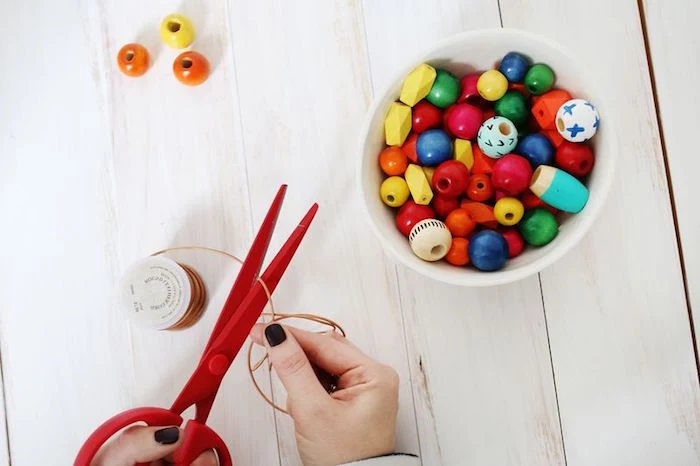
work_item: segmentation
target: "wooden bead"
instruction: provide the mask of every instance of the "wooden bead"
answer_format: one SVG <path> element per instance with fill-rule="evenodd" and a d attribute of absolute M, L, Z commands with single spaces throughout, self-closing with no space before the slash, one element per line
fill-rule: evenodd
<path fill-rule="evenodd" d="M 551 164 L 554 157 L 554 148 L 549 139 L 543 133 L 536 133 L 525 136 L 519 143 L 516 150 L 517 152 L 528 160 L 533 168 L 535 168 L 540 165 L 547 165 Z"/>
<path fill-rule="evenodd" d="M 436 77 L 432 87 L 426 98 L 432 104 L 440 108 L 446 108 L 456 102 L 460 92 L 460 84 L 457 78 L 446 70 L 438 69 Z"/>
<path fill-rule="evenodd" d="M 421 167 L 429 183 L 431 189 L 434 191 L 433 181 L 433 177 L 436 167 L 430 167 L 424 166 L 422 167 Z"/>
<path fill-rule="evenodd" d="M 543 208 L 537 208 L 526 213 L 519 225 L 520 232 L 527 243 L 534 246 L 542 246 L 547 244 L 553 240 L 558 234 L 558 224 L 554 215 L 550 212 Z"/>
<path fill-rule="evenodd" d="M 466 190 L 466 194 L 469 199 L 479 202 L 484 202 L 490 200 L 494 195 L 494 188 L 492 184 L 491 179 L 487 174 L 475 174 L 470 177 Z"/>
<path fill-rule="evenodd" d="M 592 169 L 594 165 L 594 158 L 592 150 L 587 144 L 577 143 L 573 143 L 565 140 L 556 150 L 555 159 L 557 166 L 567 172 L 577 177 L 582 177 L 587 175 Z"/>
<path fill-rule="evenodd" d="M 482 73 L 472 73 L 461 78 L 460 83 L 461 90 L 460 95 L 458 101 L 462 102 L 475 103 L 484 102 L 478 92 L 477 85 L 478 80 Z"/>
<path fill-rule="evenodd" d="M 525 97 L 520 93 L 516 91 L 508 91 L 502 98 L 495 102 L 494 106 L 495 114 L 508 119 L 519 129 L 525 129 L 528 122 L 529 113 Z"/>
<path fill-rule="evenodd" d="M 117 62 L 120 69 L 125 75 L 132 77 L 137 77 L 142 75 L 148 70 L 150 59 L 148 51 L 144 46 L 136 43 L 131 43 L 123 46 L 118 53 L 117 58 Z"/>
<path fill-rule="evenodd" d="M 562 211 L 573 213 L 578 213 L 584 208 L 587 202 L 589 195 L 588 189 L 578 180 L 568 173 L 562 170 L 551 166 L 541 165 L 535 171 L 532 177 L 530 188 L 531 191 L 546 203 Z"/>
<path fill-rule="evenodd" d="M 439 127 L 442 123 L 442 111 L 428 102 L 423 100 L 417 103 L 412 110 L 412 130 L 416 133 L 421 133 L 429 129 Z"/>
<path fill-rule="evenodd" d="M 452 145 L 452 141 L 445 131 L 438 129 L 430 129 L 419 135 L 416 145 L 416 150 L 420 163 L 427 166 L 436 166 L 445 161 L 450 159 L 453 151 Z"/>
<path fill-rule="evenodd" d="M 599 114 L 595 106 L 591 103 L 583 99 L 572 99 L 563 104 L 558 111 L 556 117 L 556 127 L 561 136 L 568 141 L 578 143 L 586 141 L 593 137 L 597 132 L 600 122 Z"/>
<path fill-rule="evenodd" d="M 498 160 L 494 163 L 491 179 L 495 189 L 500 190 L 512 196 L 516 196 L 528 189 L 532 175 L 532 169 L 528 160 L 523 157 L 516 154 L 509 154 Z"/>
<path fill-rule="evenodd" d="M 542 132 L 550 141 L 555 148 L 558 148 L 564 141 L 564 139 L 556 128 L 552 129 L 542 130 Z"/>
<path fill-rule="evenodd" d="M 523 55 L 517 52 L 508 52 L 502 59 L 499 66 L 499 71 L 506 77 L 509 82 L 521 82 L 523 79 L 529 67 L 529 60 Z"/>
<path fill-rule="evenodd" d="M 182 83 L 189 86 L 196 86 L 201 84 L 209 78 L 210 66 L 209 62 L 205 56 L 195 51 L 187 51 L 177 56 L 173 63 L 173 72 L 176 78 Z"/>
<path fill-rule="evenodd" d="M 453 158 L 461 162 L 470 170 L 471 170 L 474 164 L 474 158 L 471 141 L 457 138 L 454 142 L 454 152 Z"/>
<path fill-rule="evenodd" d="M 497 160 L 485 155 L 477 144 L 472 146 L 473 155 L 474 161 L 473 166 L 471 170 L 472 174 L 491 174 L 496 161 Z"/>
<path fill-rule="evenodd" d="M 508 88 L 508 81 L 504 75 L 498 70 L 488 70 L 480 76 L 477 82 L 477 89 L 481 97 L 488 101 L 495 101 L 504 96 Z"/>
<path fill-rule="evenodd" d="M 469 264 L 468 247 L 469 241 L 464 238 L 452 238 L 452 242 L 449 250 L 446 256 L 445 255 L 445 260 L 449 263 L 456 266 L 463 266 Z"/>
<path fill-rule="evenodd" d="M 486 230 L 476 233 L 469 241 L 469 245 L 468 249 L 470 261 L 477 269 L 484 271 L 495 271 L 504 267 L 508 257 L 508 245 L 504 237 L 499 232 Z"/>
<path fill-rule="evenodd" d="M 188 18 L 180 14 L 170 14 L 163 19 L 160 26 L 160 33 L 162 42 L 172 48 L 181 49 L 187 47 L 194 41 L 195 31 L 193 24 Z"/>
<path fill-rule="evenodd" d="M 539 95 L 548 91 L 553 87 L 555 80 L 555 76 L 553 71 L 547 64 L 539 63 L 530 67 L 525 76 L 524 83 L 527 90 L 533 95 Z"/>
<path fill-rule="evenodd" d="M 410 131 L 412 122 L 411 119 L 411 108 L 404 104 L 397 102 L 392 102 L 389 108 L 385 121 L 385 134 L 386 144 L 390 146 L 401 146 L 406 139 Z"/>
<path fill-rule="evenodd" d="M 427 219 L 434 218 L 435 214 L 432 208 L 428 206 L 416 204 L 413 200 L 409 199 L 405 203 L 398 211 L 395 220 L 398 229 L 404 236 L 408 237 L 412 228 L 421 221 Z"/>
<path fill-rule="evenodd" d="M 412 197 L 415 202 L 420 205 L 428 205 L 432 199 L 433 194 L 428 181 L 424 172 L 420 166 L 411 163 L 407 168 L 405 174 L 405 179 L 408 185 Z"/>
<path fill-rule="evenodd" d="M 498 227 L 498 223 L 493 212 L 493 207 L 484 203 L 464 200 L 461 204 L 461 208 L 466 210 L 471 218 L 478 224 L 491 229 L 495 229 Z"/>
<path fill-rule="evenodd" d="M 379 156 L 379 163 L 382 170 L 387 176 L 398 176 L 403 175 L 408 165 L 408 160 L 401 148 L 392 146 L 384 149 Z"/>
<path fill-rule="evenodd" d="M 516 147 L 518 140 L 518 132 L 513 123 L 504 117 L 496 116 L 485 121 L 481 126 L 478 132 L 478 145 L 482 152 L 489 157 L 497 159 L 511 152 Z"/>
<path fill-rule="evenodd" d="M 459 199 L 455 197 L 446 197 L 436 194 L 433 199 L 430 205 L 434 210 L 437 217 L 443 219 L 447 217 L 451 212 L 459 208 Z"/>
<path fill-rule="evenodd" d="M 463 208 L 457 208 L 447 215 L 445 222 L 452 236 L 457 237 L 464 237 L 470 234 L 476 228 L 476 223 L 467 210 Z"/>
<path fill-rule="evenodd" d="M 427 96 L 435 81 L 436 77 L 436 70 L 430 65 L 423 63 L 410 72 L 404 81 L 399 100 L 409 106 L 412 107 L 418 103 L 419 101 Z"/>
<path fill-rule="evenodd" d="M 494 209 L 494 215 L 499 224 L 506 226 L 511 226 L 517 224 L 522 219 L 524 212 L 523 204 L 517 198 L 511 197 L 504 197 L 496 202 Z"/>
<path fill-rule="evenodd" d="M 410 161 L 414 163 L 418 163 L 418 157 L 416 149 L 418 134 L 412 132 L 406 139 L 401 148 L 404 153 Z"/>
<path fill-rule="evenodd" d="M 409 189 L 405 180 L 399 176 L 392 176 L 386 179 L 385 179 L 380 188 L 380 195 L 383 202 L 387 205 L 394 208 L 402 206 L 408 199 L 409 195 Z"/>
<path fill-rule="evenodd" d="M 412 229 L 409 235 L 409 242 L 414 254 L 423 260 L 433 262 L 442 259 L 448 252 L 451 246 L 452 241 L 452 237 L 448 229 L 444 223 L 435 219 L 427 219 L 416 224 Z"/>
<path fill-rule="evenodd" d="M 563 104 L 572 98 L 570 93 L 565 90 L 555 89 L 547 92 L 538 97 L 534 102 L 531 109 L 531 113 L 535 118 L 540 128 L 544 130 L 555 129 L 555 123 L 556 113 Z"/>
<path fill-rule="evenodd" d="M 461 162 L 454 160 L 449 160 L 440 164 L 435 170 L 432 180 L 434 188 L 440 195 L 447 197 L 457 197 L 465 193 L 469 179 L 469 173 L 467 167 Z"/>
<path fill-rule="evenodd" d="M 520 199 L 524 206 L 526 211 L 531 210 L 539 207 L 544 208 L 556 216 L 559 212 L 559 210 L 547 204 L 538 197 L 528 189 L 525 192 L 521 194 Z"/>
<path fill-rule="evenodd" d="M 467 103 L 461 103 L 450 107 L 449 115 L 447 118 L 447 125 L 450 133 L 459 138 L 467 140 L 475 138 L 480 128 L 483 116 L 482 110 L 475 106 Z"/>
<path fill-rule="evenodd" d="M 524 249 L 525 243 L 523 238 L 516 228 L 508 228 L 501 232 L 508 245 L 508 257 L 512 258 L 516 257 L 521 254 Z"/>

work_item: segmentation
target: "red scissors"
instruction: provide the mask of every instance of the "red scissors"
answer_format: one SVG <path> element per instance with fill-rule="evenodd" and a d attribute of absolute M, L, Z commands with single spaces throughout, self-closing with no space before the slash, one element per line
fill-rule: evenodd
<path fill-rule="evenodd" d="M 150 426 L 164 426 L 181 425 L 183 421 L 181 414 L 191 406 L 195 406 L 195 418 L 185 425 L 183 442 L 173 455 L 176 466 L 188 466 L 202 453 L 210 449 L 215 449 L 221 466 L 232 466 L 230 454 L 223 440 L 205 424 L 221 383 L 226 373 L 267 303 L 267 294 L 257 279 L 278 217 L 287 187 L 283 185 L 279 190 L 268 212 L 234 283 L 212 332 L 201 359 L 186 385 L 170 408 L 146 407 L 132 409 L 118 414 L 101 425 L 86 441 L 80 450 L 74 462 L 75 466 L 89 466 L 99 449 L 117 432 L 134 423 L 143 422 Z M 313 204 L 264 272 L 261 277 L 271 294 L 275 289 L 308 229 L 318 209 L 318 204 Z"/>

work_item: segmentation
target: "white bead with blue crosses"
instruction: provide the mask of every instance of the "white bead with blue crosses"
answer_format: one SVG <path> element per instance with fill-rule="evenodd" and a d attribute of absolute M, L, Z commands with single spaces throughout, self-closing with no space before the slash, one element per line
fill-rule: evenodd
<path fill-rule="evenodd" d="M 589 101 L 582 99 L 572 99 L 563 104 L 559 109 L 556 115 L 556 127 L 561 136 L 568 141 L 577 143 L 584 142 L 592 138 L 596 133 L 599 126 L 600 120 L 599 114 L 595 106 Z"/>

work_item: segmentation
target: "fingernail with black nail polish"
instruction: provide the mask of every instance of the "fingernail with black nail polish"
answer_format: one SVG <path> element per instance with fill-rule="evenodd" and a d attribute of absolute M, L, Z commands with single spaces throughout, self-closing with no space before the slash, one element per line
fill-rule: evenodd
<path fill-rule="evenodd" d="M 265 328 L 265 337 L 272 348 L 284 342 L 287 338 L 284 330 L 282 326 L 276 323 L 270 325 Z"/>
<path fill-rule="evenodd" d="M 155 432 L 154 437 L 155 441 L 159 443 L 164 445 L 168 445 L 173 444 L 177 442 L 179 438 L 179 429 L 176 427 L 170 427 L 168 428 L 161 429 Z"/>

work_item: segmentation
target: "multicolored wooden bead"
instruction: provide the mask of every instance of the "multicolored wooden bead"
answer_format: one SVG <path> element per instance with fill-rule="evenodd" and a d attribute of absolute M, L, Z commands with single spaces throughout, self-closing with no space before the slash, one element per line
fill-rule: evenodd
<path fill-rule="evenodd" d="M 537 97 L 533 102 L 531 112 L 541 129 L 546 130 L 551 129 L 555 129 L 555 124 L 556 114 L 560 107 L 566 102 L 572 99 L 571 94 L 565 90 L 559 89 L 553 89 Z"/>
<path fill-rule="evenodd" d="M 534 169 L 539 165 L 548 164 L 552 162 L 554 155 L 554 148 L 549 139 L 544 134 L 538 133 L 530 134 L 521 139 L 517 147 L 516 151 L 528 160 Z"/>
<path fill-rule="evenodd" d="M 550 212 L 543 208 L 535 208 L 524 215 L 519 225 L 520 232 L 527 243 L 534 246 L 542 246 L 547 244 L 553 240 L 557 235 L 559 231 L 557 221 L 554 215 Z"/>
<path fill-rule="evenodd" d="M 412 197 L 415 202 L 420 205 L 428 205 L 434 196 L 424 171 L 420 166 L 411 163 L 407 168 L 405 174 L 405 178 Z"/>
<path fill-rule="evenodd" d="M 518 140 L 518 131 L 512 122 L 506 118 L 499 116 L 495 116 L 485 121 L 481 126 L 478 132 L 477 138 L 479 147 L 484 154 L 492 158 L 499 158 L 511 152 L 516 147 Z"/>
<path fill-rule="evenodd" d="M 438 129 L 430 129 L 419 135 L 417 140 L 416 147 L 418 158 L 421 164 L 428 166 L 436 166 L 450 158 L 452 154 L 452 141 L 445 131 Z"/>
<path fill-rule="evenodd" d="M 555 80 L 555 76 L 553 71 L 547 64 L 539 63 L 531 66 L 525 75 L 524 82 L 526 89 L 533 95 L 540 95 L 548 91 L 553 87 Z"/>
<path fill-rule="evenodd" d="M 180 49 L 187 47 L 194 41 L 195 31 L 193 24 L 188 18 L 180 14 L 170 14 L 163 19 L 160 26 L 161 41 L 170 47 Z"/>
<path fill-rule="evenodd" d="M 440 195 L 447 197 L 457 197 L 465 193 L 469 179 L 469 172 L 466 166 L 462 163 L 456 160 L 449 160 L 440 164 L 435 170 L 432 180 L 434 188 Z"/>
<path fill-rule="evenodd" d="M 509 91 L 501 98 L 495 102 L 494 106 L 495 114 L 509 119 L 519 130 L 526 128 L 529 117 L 529 113 L 526 99 L 520 92 L 514 91 Z"/>
<path fill-rule="evenodd" d="M 524 212 L 524 208 L 519 199 L 512 197 L 504 197 L 497 201 L 494 206 L 494 215 L 499 224 L 506 226 L 511 226 L 517 224 L 522 219 Z"/>
<path fill-rule="evenodd" d="M 447 118 L 447 127 L 452 134 L 458 138 L 465 139 L 472 139 L 476 137 L 483 119 L 483 114 L 482 110 L 475 106 L 468 103 L 461 103 L 450 107 L 449 114 Z"/>
<path fill-rule="evenodd" d="M 385 120 L 385 134 L 386 144 L 390 146 L 401 146 L 406 139 L 411 129 L 411 108 L 403 103 L 397 102 L 392 102 L 387 113 Z"/>
<path fill-rule="evenodd" d="M 409 242 L 414 254 L 423 260 L 433 262 L 442 259 L 449 251 L 452 241 L 452 237 L 446 225 L 441 221 L 434 219 L 427 219 L 416 224 L 412 229 L 409 235 Z"/>
<path fill-rule="evenodd" d="M 508 228 L 501 232 L 502 235 L 508 244 L 508 257 L 512 258 L 516 257 L 521 254 L 524 249 L 525 243 L 523 238 L 516 228 Z"/>
<path fill-rule="evenodd" d="M 528 160 L 521 156 L 516 154 L 509 154 L 496 161 L 494 165 L 491 180 L 495 189 L 502 191 L 512 196 L 516 196 L 525 191 L 529 188 L 532 173 L 532 169 Z"/>
<path fill-rule="evenodd" d="M 404 81 L 399 100 L 409 106 L 412 107 L 418 103 L 419 101 L 427 96 L 435 81 L 437 74 L 435 68 L 427 64 L 423 63 L 410 72 Z"/>
<path fill-rule="evenodd" d="M 524 55 L 513 51 L 506 54 L 501 61 L 499 68 L 500 72 L 507 78 L 509 82 L 521 82 L 523 79 L 529 67 L 529 61 Z"/>
<path fill-rule="evenodd" d="M 390 207 L 400 207 L 408 200 L 409 194 L 409 188 L 404 178 L 397 176 L 392 176 L 386 179 L 385 179 L 380 188 L 380 195 L 383 202 Z"/>
<path fill-rule="evenodd" d="M 555 160 L 558 167 L 577 177 L 582 177 L 588 174 L 592 170 L 595 161 L 592 149 L 587 144 L 575 143 L 565 141 L 556 149 Z"/>
<path fill-rule="evenodd" d="M 471 141 L 457 138 L 454 142 L 454 153 L 453 158 L 463 163 L 470 171 L 474 164 L 474 157 L 472 148 Z"/>
<path fill-rule="evenodd" d="M 432 104 L 440 108 L 446 108 L 456 102 L 460 94 L 460 84 L 458 79 L 448 71 L 438 68 L 435 80 L 426 98 Z"/>
<path fill-rule="evenodd" d="M 562 170 L 551 166 L 542 165 L 537 168 L 533 174 L 530 187 L 531 191 L 546 203 L 560 210 L 572 213 L 578 213 L 583 209 L 587 202 L 589 195 L 588 189 L 577 179 L 568 173 Z"/>
<path fill-rule="evenodd" d="M 429 129 L 439 127 L 442 122 L 442 111 L 427 101 L 423 100 L 414 105 L 412 112 L 412 130 L 416 133 L 421 133 Z"/>
<path fill-rule="evenodd" d="M 591 103 L 583 99 L 572 99 L 563 104 L 559 109 L 556 116 L 556 127 L 562 137 L 568 141 L 577 143 L 587 141 L 595 135 L 598 129 L 600 121 L 599 114 L 595 106 Z"/>
<path fill-rule="evenodd" d="M 504 96 L 508 88 L 508 81 L 504 75 L 499 71 L 494 69 L 495 70 L 489 70 L 483 73 L 479 78 L 477 82 L 477 89 L 481 97 L 488 101 L 495 101 Z"/>
<path fill-rule="evenodd" d="M 419 205 L 410 199 L 398 210 L 395 220 L 398 229 L 404 236 L 408 237 L 413 226 L 423 220 L 436 217 L 432 207 L 425 205 Z"/>
<path fill-rule="evenodd" d="M 508 245 L 504 237 L 496 231 L 485 230 L 475 234 L 469 241 L 469 246 L 468 250 L 471 263 L 478 269 L 484 271 L 494 271 L 499 270 L 504 267 L 508 256 Z"/>

